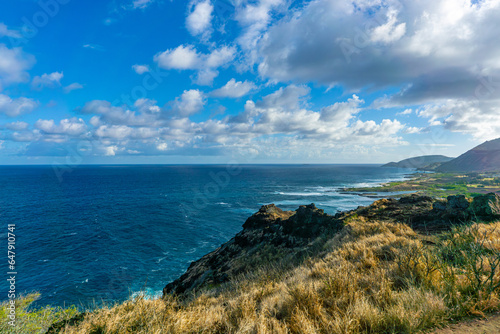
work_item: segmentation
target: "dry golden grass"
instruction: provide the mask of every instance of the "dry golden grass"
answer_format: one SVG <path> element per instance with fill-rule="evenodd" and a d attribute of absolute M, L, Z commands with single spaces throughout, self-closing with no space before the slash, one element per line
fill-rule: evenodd
<path fill-rule="evenodd" d="M 478 224 L 465 228 L 458 228 L 437 238 L 434 245 L 426 246 L 419 235 L 406 225 L 383 222 L 364 221 L 360 218 L 351 220 L 339 234 L 324 243 L 319 253 L 292 270 L 265 269 L 234 281 L 219 289 L 202 291 L 183 302 L 170 296 L 165 299 L 149 300 L 140 297 L 116 306 L 101 308 L 89 314 L 78 326 L 65 328 L 62 333 L 111 333 L 115 334 L 136 333 L 413 333 L 444 324 L 451 319 L 500 309 L 499 290 L 500 268 L 494 266 L 496 259 L 500 257 L 500 224 Z M 469 247 L 471 243 L 478 247 Z"/>

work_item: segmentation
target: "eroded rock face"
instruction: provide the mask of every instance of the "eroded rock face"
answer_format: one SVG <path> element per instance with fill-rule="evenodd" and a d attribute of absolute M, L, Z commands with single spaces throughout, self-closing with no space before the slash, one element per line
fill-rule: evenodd
<path fill-rule="evenodd" d="M 174 293 L 178 294 L 191 291 L 202 286 L 213 286 L 226 282 L 232 277 L 255 269 L 266 262 L 281 261 L 295 261 L 304 255 L 310 242 L 321 235 L 335 233 L 342 228 L 342 221 L 324 213 L 323 210 L 317 209 L 314 204 L 299 207 L 296 211 L 284 211 L 274 205 L 270 204 L 262 207 L 243 224 L 243 230 L 230 240 L 214 251 L 206 255 L 199 260 L 192 263 L 186 272 L 180 278 L 169 284 L 163 290 L 163 294 Z"/>
<path fill-rule="evenodd" d="M 453 225 L 477 219 L 488 220 L 500 219 L 500 197 L 493 193 L 476 197 L 472 200 L 462 196 L 451 196 L 444 200 L 436 200 L 430 197 L 413 195 L 399 199 L 382 199 L 367 207 L 362 207 L 346 212 L 338 213 L 334 216 L 326 214 L 313 204 L 301 206 L 295 211 L 284 211 L 272 204 L 261 207 L 259 211 L 247 219 L 241 232 L 217 249 L 191 264 L 187 271 L 181 277 L 167 285 L 163 290 L 164 295 L 170 293 L 181 294 L 208 286 L 216 286 L 244 273 L 256 270 L 261 266 L 282 262 L 293 262 L 310 255 L 311 244 L 320 238 L 327 239 L 334 236 L 345 224 L 347 220 L 362 217 L 367 220 L 374 220 L 406 223 L 416 230 L 430 233 L 448 229 Z"/>

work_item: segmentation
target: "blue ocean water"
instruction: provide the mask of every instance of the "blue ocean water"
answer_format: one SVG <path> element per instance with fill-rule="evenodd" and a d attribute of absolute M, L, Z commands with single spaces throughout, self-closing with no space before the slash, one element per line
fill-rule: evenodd
<path fill-rule="evenodd" d="M 78 166 L 61 175 L 50 166 L 0 166 L 0 224 L 1 247 L 5 256 L 3 268 L 5 277 L 7 272 L 7 224 L 16 224 L 17 293 L 39 291 L 42 296 L 37 305 L 75 305 L 88 308 L 95 302 L 124 300 L 140 290 L 152 295 L 160 294 L 163 287 L 184 272 L 192 261 L 215 249 L 237 233 L 248 216 L 257 211 L 262 204 L 274 203 L 284 209 L 292 210 L 303 204 L 314 203 L 329 213 L 369 204 L 375 199 L 354 195 L 339 194 L 339 188 L 347 186 L 360 186 L 373 185 L 392 180 L 401 180 L 412 171 L 407 169 L 382 168 L 368 165 L 276 165 L 206 166 L 155 165 L 151 166 Z M 7 299 L 7 283 L 5 279 L 0 291 L 0 300 Z"/>

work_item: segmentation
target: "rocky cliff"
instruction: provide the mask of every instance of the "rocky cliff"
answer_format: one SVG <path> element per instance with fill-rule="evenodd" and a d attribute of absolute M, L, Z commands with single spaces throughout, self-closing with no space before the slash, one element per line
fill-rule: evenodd
<path fill-rule="evenodd" d="M 242 274 L 246 274 L 262 266 L 287 265 L 294 265 L 317 253 L 323 244 L 341 230 L 349 219 L 358 219 L 406 223 L 416 230 L 429 233 L 449 229 L 452 224 L 458 224 L 473 220 L 489 221 L 500 218 L 500 197 L 494 193 L 471 198 L 463 196 L 451 196 L 444 200 L 436 200 L 430 197 L 415 195 L 398 199 L 382 199 L 367 207 L 360 207 L 351 211 L 329 215 L 314 205 L 300 206 L 296 211 L 284 211 L 272 204 L 261 207 L 259 211 L 247 219 L 241 232 L 217 249 L 191 264 L 186 272 L 181 277 L 167 285 L 163 290 L 164 295 L 172 293 L 181 294 L 193 291 L 201 288 L 218 286 Z"/>

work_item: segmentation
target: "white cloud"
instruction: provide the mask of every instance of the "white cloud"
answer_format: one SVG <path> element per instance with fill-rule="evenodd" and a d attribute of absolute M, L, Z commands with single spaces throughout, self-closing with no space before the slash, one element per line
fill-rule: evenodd
<path fill-rule="evenodd" d="M 446 129 L 455 132 L 468 133 L 478 140 L 489 140 L 498 138 L 500 131 L 500 108 L 497 101 L 472 101 L 456 99 L 450 99 L 441 103 L 435 103 L 426 105 L 417 110 L 417 113 L 420 117 L 427 118 L 430 126 L 442 126 Z"/>
<path fill-rule="evenodd" d="M 109 125 L 104 125 L 102 126 L 101 126 L 95 131 L 95 135 L 101 138 L 126 139 L 124 138 L 126 138 L 130 136 L 133 132 L 133 128 L 123 125 L 115 125 L 107 126 Z"/>
<path fill-rule="evenodd" d="M 409 115 L 413 113 L 413 109 L 405 109 L 404 111 L 400 112 L 399 112 L 395 115 Z"/>
<path fill-rule="evenodd" d="M 135 101 L 134 106 L 135 107 L 136 107 L 139 112 L 144 113 L 148 113 L 157 114 L 161 112 L 161 108 L 157 105 L 157 101 L 144 98 Z"/>
<path fill-rule="evenodd" d="M 289 86 L 279 88 L 278 90 L 262 98 L 262 101 L 257 102 L 256 104 L 258 108 L 271 109 L 296 110 L 300 108 L 300 102 L 308 96 L 310 92 L 310 88 L 306 86 L 289 85 Z"/>
<path fill-rule="evenodd" d="M 85 135 L 94 139 L 96 154 L 107 155 L 140 154 L 147 155 L 170 154 L 168 155 L 231 154 L 237 152 L 245 154 L 256 154 L 274 159 L 286 156 L 309 157 L 313 158 L 321 155 L 327 157 L 333 153 L 345 149 L 349 152 L 367 151 L 366 146 L 371 149 L 375 146 L 394 146 L 406 144 L 397 134 L 412 132 L 413 128 L 408 128 L 396 120 L 385 119 L 377 122 L 371 120 L 363 121 L 356 118 L 364 102 L 356 94 L 344 101 L 340 101 L 316 111 L 311 109 L 308 102 L 310 90 L 307 86 L 290 85 L 279 89 L 256 101 L 247 100 L 244 110 L 233 116 L 194 122 L 189 119 L 190 116 L 201 111 L 206 103 L 204 94 L 198 90 L 185 90 L 181 96 L 171 102 L 171 112 L 159 108 L 156 101 L 147 99 L 138 99 L 131 108 L 112 106 L 108 101 L 89 101 L 80 112 L 92 115 L 88 128 L 83 120 L 74 118 L 56 123 L 52 120 L 40 120 L 36 122 L 34 131 L 21 130 L 10 135 L 9 140 L 64 143 L 74 137 Z"/>
<path fill-rule="evenodd" d="M 55 72 L 48 74 L 44 74 L 41 76 L 37 76 L 33 78 L 32 83 L 32 88 L 36 90 L 40 90 L 44 88 L 53 88 L 58 87 L 61 85 L 60 81 L 64 76 L 63 72 Z"/>
<path fill-rule="evenodd" d="M 416 134 L 421 132 L 422 130 L 421 128 L 415 127 L 407 127 L 404 129 L 404 133 L 409 134 Z"/>
<path fill-rule="evenodd" d="M 194 47 L 195 46 L 189 45 L 185 46 L 181 45 L 174 49 L 170 49 L 159 54 L 155 55 L 154 60 L 161 68 L 168 69 L 188 70 L 192 70 L 199 69 L 202 65 L 203 62 L 200 56 Z"/>
<path fill-rule="evenodd" d="M 6 128 L 10 130 L 18 131 L 25 130 L 29 127 L 29 124 L 25 122 L 19 121 L 15 121 L 17 122 L 14 122 L 6 124 Z"/>
<path fill-rule="evenodd" d="M 247 51 L 248 61 L 251 66 L 259 57 L 257 45 L 266 34 L 264 33 L 271 22 L 273 11 L 284 11 L 287 9 L 288 1 L 284 0 L 260 0 L 252 3 L 244 1 L 236 9 L 236 19 L 243 28 L 243 31 L 237 39 L 238 43 L 243 50 Z"/>
<path fill-rule="evenodd" d="M 206 60 L 204 64 L 203 63 L 204 67 L 213 68 L 217 68 L 226 65 L 234 59 L 236 51 L 234 47 L 223 46 L 213 51 L 206 56 Z"/>
<path fill-rule="evenodd" d="M 1 94 L 0 95 L 0 112 L 10 117 L 16 117 L 25 114 L 29 113 L 33 110 L 38 106 L 38 102 L 28 98 L 22 97 L 16 99 L 12 99 L 11 97 Z"/>
<path fill-rule="evenodd" d="M 141 75 L 145 73 L 150 72 L 150 70 L 149 66 L 145 65 L 139 65 L 137 64 L 132 66 L 133 70 L 138 74 Z"/>
<path fill-rule="evenodd" d="M 341 126 L 346 126 L 353 117 L 353 115 L 360 111 L 359 106 L 364 103 L 356 94 L 346 102 L 338 102 L 332 105 L 322 109 L 321 114 L 321 119 L 330 122 L 332 122 Z"/>
<path fill-rule="evenodd" d="M 168 148 L 168 144 L 164 142 L 163 143 L 159 143 L 157 146 L 157 149 L 160 151 L 166 151 Z"/>
<path fill-rule="evenodd" d="M 199 70 L 194 78 L 192 78 L 194 83 L 201 86 L 211 86 L 213 82 L 213 81 L 219 74 L 220 73 L 216 70 L 210 69 L 206 69 L 202 70 Z"/>
<path fill-rule="evenodd" d="M 372 30 L 371 35 L 371 41 L 377 43 L 375 42 L 389 43 L 394 42 L 402 38 L 406 31 L 406 23 L 397 24 L 397 10 L 389 10 L 386 15 L 387 15 L 387 23 L 378 26 Z"/>
<path fill-rule="evenodd" d="M 84 48 L 100 51 L 104 51 L 104 47 L 100 45 L 96 44 L 84 44 L 83 47 Z"/>
<path fill-rule="evenodd" d="M 246 81 L 242 82 L 243 81 L 236 81 L 234 78 L 229 81 L 222 87 L 213 91 L 212 90 L 211 96 L 220 97 L 239 98 L 246 95 L 251 91 L 257 88 L 253 82 Z"/>
<path fill-rule="evenodd" d="M 52 120 L 47 120 L 39 119 L 37 122 L 36 121 L 34 127 L 42 131 L 47 134 L 56 134 L 72 136 L 79 136 L 87 131 L 87 127 L 83 119 L 74 117 L 70 119 L 63 119 L 57 124 Z"/>
<path fill-rule="evenodd" d="M 108 156 L 115 156 L 118 150 L 118 146 L 114 145 L 115 146 L 109 146 L 105 148 L 105 155 Z"/>
<path fill-rule="evenodd" d="M 134 9 L 144 9 L 146 8 L 154 2 L 154 0 L 133 0 L 131 8 Z"/>
<path fill-rule="evenodd" d="M 186 20 L 186 25 L 188 30 L 193 36 L 197 36 L 202 35 L 205 39 L 210 35 L 211 29 L 212 13 L 214 8 L 210 0 L 204 0 L 197 2 L 191 2 L 191 9 L 189 14 Z"/>
<path fill-rule="evenodd" d="M 32 67 L 35 62 L 35 58 L 31 55 L 24 53 L 21 48 L 16 48 L 10 49 L 3 44 L 0 44 L 0 92 L 4 86 L 14 83 L 28 82 L 30 77 L 27 71 Z"/>
<path fill-rule="evenodd" d="M 205 103 L 204 96 L 202 92 L 198 90 L 185 90 L 181 96 L 181 97 L 176 99 L 174 103 L 173 110 L 179 115 L 183 117 L 187 117 L 201 111 Z"/>
<path fill-rule="evenodd" d="M 64 87 L 64 89 L 63 89 L 65 93 L 69 93 L 74 90 L 84 89 L 82 88 L 84 88 L 82 84 L 76 82 Z"/>
<path fill-rule="evenodd" d="M 236 50 L 234 47 L 223 46 L 214 50 L 208 54 L 199 53 L 192 45 L 181 45 L 176 48 L 167 50 L 154 56 L 154 61 L 157 62 L 159 67 L 165 69 L 188 70 L 197 70 L 198 74 L 196 80 L 199 85 L 210 85 L 215 77 L 218 75 L 217 68 L 229 65 L 235 56 Z"/>
<path fill-rule="evenodd" d="M 81 110 L 82 113 L 99 115 L 99 118 L 96 118 L 92 121 L 96 124 L 102 121 L 103 122 L 117 125 L 140 126 L 155 126 L 158 120 L 158 116 L 151 113 L 142 112 L 138 115 L 135 111 L 120 107 L 112 106 L 109 101 L 95 100 L 93 101 L 87 102 Z M 152 105 L 148 105 L 149 110 L 158 110 Z M 146 109 L 142 109 L 143 112 Z"/>
<path fill-rule="evenodd" d="M 496 27 L 500 11 L 500 2 L 496 0 L 484 0 L 479 2 L 443 0 L 403 1 L 361 0 L 348 1 L 319 0 L 309 2 L 295 13 L 272 25 L 257 46 L 260 74 L 274 80 L 283 81 L 317 82 L 327 85 L 338 85 L 354 89 L 368 87 L 381 90 L 389 86 L 407 87 L 398 99 L 403 103 L 423 103 L 439 98 L 448 98 L 474 94 L 480 76 L 493 76 L 494 82 L 500 82 L 500 44 L 496 42 L 498 38 Z"/>
<path fill-rule="evenodd" d="M 21 38 L 22 36 L 20 32 L 15 30 L 10 30 L 5 24 L 0 22 L 0 37 L 6 37 L 17 38 Z"/>

